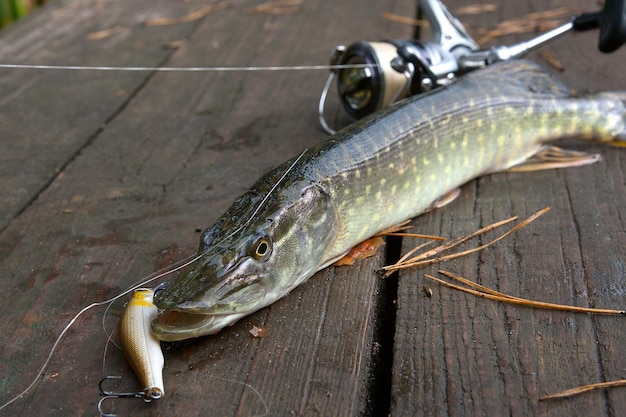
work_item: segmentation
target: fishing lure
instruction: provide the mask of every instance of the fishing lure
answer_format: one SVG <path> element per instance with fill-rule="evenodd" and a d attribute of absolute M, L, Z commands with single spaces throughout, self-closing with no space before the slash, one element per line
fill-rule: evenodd
<path fill-rule="evenodd" d="M 148 402 L 162 398 L 165 392 L 162 373 L 164 365 L 164 360 L 159 341 L 151 331 L 150 324 L 157 314 L 158 310 L 153 303 L 154 292 L 149 289 L 141 288 L 134 291 L 131 299 L 127 305 L 120 321 L 118 331 L 120 344 L 124 353 L 135 372 L 141 383 L 144 401 Z"/>

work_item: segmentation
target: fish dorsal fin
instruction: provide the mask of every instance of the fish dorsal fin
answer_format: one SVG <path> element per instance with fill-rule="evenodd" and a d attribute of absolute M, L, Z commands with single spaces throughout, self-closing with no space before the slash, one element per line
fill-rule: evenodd
<path fill-rule="evenodd" d="M 600 155 L 577 151 L 564 149 L 551 145 L 543 145 L 539 151 L 521 163 L 508 169 L 509 172 L 527 172 L 570 167 L 576 167 L 591 164 L 600 160 Z"/>
<path fill-rule="evenodd" d="M 493 78 L 496 83 L 498 90 L 498 94 L 512 94 L 531 97 L 544 97 L 553 98 L 570 96 L 570 90 L 552 74 L 543 69 L 535 63 L 527 60 L 514 60 L 510 61 L 497 63 L 475 72 L 466 75 L 465 78 L 469 80 L 475 80 L 479 83 L 483 84 L 485 79 Z M 507 78 L 502 78 L 504 73 Z"/>

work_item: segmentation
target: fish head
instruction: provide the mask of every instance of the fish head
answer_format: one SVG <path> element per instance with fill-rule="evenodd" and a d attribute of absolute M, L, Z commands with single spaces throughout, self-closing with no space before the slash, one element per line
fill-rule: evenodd
<path fill-rule="evenodd" d="M 327 196 L 318 186 L 307 186 L 295 192 L 285 192 L 271 199 L 263 200 L 258 207 L 251 203 L 255 198 L 242 198 L 210 228 L 203 233 L 198 258 L 189 271 L 163 290 L 156 294 L 154 302 L 162 312 L 152 323 L 153 333 L 162 340 L 178 340 L 216 333 L 222 328 L 255 311 L 276 301 L 317 271 L 323 262 L 325 250 L 332 238 L 336 220 Z"/>
<path fill-rule="evenodd" d="M 266 231 L 258 230 L 243 239 L 238 239 L 231 245 L 216 245 L 203 252 L 189 273 L 159 294 L 157 305 L 161 308 L 201 314 L 227 314 L 252 308 L 266 295 L 271 273 L 268 263 L 273 251 L 273 240 Z"/>

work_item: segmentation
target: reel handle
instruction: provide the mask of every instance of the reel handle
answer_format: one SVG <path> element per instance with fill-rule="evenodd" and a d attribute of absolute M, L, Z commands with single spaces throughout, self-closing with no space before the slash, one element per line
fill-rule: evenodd
<path fill-rule="evenodd" d="M 600 30 L 599 42 L 598 46 L 600 51 L 605 53 L 609 53 L 613 52 L 622 46 L 626 41 L 626 0 L 606 0 L 603 8 L 600 12 L 592 13 L 585 13 L 576 17 L 573 21 L 573 30 L 582 31 L 599 28 Z"/>

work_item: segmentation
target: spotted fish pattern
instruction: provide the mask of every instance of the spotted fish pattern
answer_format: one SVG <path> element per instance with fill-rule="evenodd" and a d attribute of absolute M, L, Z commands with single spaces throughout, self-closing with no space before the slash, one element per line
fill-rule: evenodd
<path fill-rule="evenodd" d="M 152 329 L 161 340 L 176 340 L 210 334 L 279 299 L 316 272 L 341 257 L 356 244 L 384 229 L 416 216 L 436 205 L 438 199 L 476 177 L 533 163 L 539 166 L 545 161 L 537 160 L 549 142 L 566 136 L 608 142 L 626 140 L 626 93 L 604 93 L 580 98 L 572 97 L 566 87 L 531 62 L 519 60 L 499 64 L 468 74 L 449 86 L 399 102 L 352 125 L 265 175 L 224 214 L 201 238 L 199 259 L 191 270 L 157 295 L 154 303 L 165 312 L 153 321 Z M 595 161 L 589 156 L 582 158 L 583 163 Z"/>

